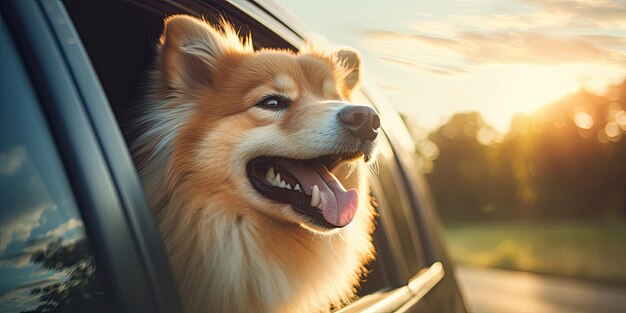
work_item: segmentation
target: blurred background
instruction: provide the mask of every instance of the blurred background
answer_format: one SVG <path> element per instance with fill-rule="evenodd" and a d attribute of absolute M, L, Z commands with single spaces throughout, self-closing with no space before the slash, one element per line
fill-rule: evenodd
<path fill-rule="evenodd" d="M 444 227 L 450 253 L 459 266 L 458 277 L 468 296 L 469 304 L 481 311 L 499 311 L 482 300 L 496 294 L 505 297 L 506 288 L 516 289 L 509 300 L 513 301 L 530 288 L 533 293 L 552 292 L 552 298 L 567 297 L 570 303 L 587 292 L 596 293 L 599 312 L 605 295 L 626 296 L 626 96 L 626 0 L 563 0 L 361 1 L 316 1 L 278 0 L 331 47 L 337 44 L 352 46 L 363 54 L 365 73 L 403 116 L 413 133 L 422 171 L 429 180 Z M 529 300 L 523 303 L 524 311 L 547 312 L 540 301 Z M 510 286 L 500 285 L 507 281 L 516 283 Z M 558 293 L 565 288 L 573 293 Z M 499 283 L 484 283 L 490 279 Z"/>

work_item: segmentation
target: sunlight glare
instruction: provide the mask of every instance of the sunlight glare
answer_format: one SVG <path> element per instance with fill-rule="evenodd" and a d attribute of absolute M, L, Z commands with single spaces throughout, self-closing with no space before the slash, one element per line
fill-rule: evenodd
<path fill-rule="evenodd" d="M 502 88 L 493 90 L 502 100 L 502 104 L 507 105 L 512 112 L 529 113 L 544 105 L 561 97 L 569 92 L 573 92 L 579 88 L 578 83 L 569 78 L 567 74 L 554 67 L 525 66 L 521 67 L 508 68 L 502 78 L 503 82 L 496 87 Z"/>
<path fill-rule="evenodd" d="M 606 123 L 604 131 L 609 139 L 614 139 L 618 137 L 621 133 L 621 132 L 620 128 L 616 122 L 613 121 Z"/>
<path fill-rule="evenodd" d="M 574 121 L 577 126 L 582 129 L 589 129 L 593 126 L 594 122 L 593 117 L 587 113 L 585 112 L 577 112 L 575 116 Z"/>
<path fill-rule="evenodd" d="M 473 75 L 461 75 L 455 78 L 444 88 L 434 89 L 443 90 L 444 94 L 428 91 L 420 94 L 425 103 L 443 103 L 439 106 L 428 106 L 429 110 L 436 110 L 440 107 L 444 107 L 443 102 L 452 104 L 446 110 L 463 111 L 478 110 L 486 121 L 500 133 L 506 133 L 510 125 L 512 116 L 516 113 L 530 113 L 560 98 L 569 93 L 577 91 L 581 86 L 572 68 L 540 66 L 493 65 L 477 70 Z"/>

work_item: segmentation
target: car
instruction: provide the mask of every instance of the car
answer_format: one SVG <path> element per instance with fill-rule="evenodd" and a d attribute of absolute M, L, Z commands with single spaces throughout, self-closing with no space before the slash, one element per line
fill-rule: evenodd
<path fill-rule="evenodd" d="M 255 50 L 266 47 L 299 50 L 310 36 L 297 20 L 274 2 L 233 0 L 207 1 L 191 0 L 177 1 L 133 0 L 98 1 L 9 0 L 1 2 L 0 37 L 0 62 L 2 70 L 0 104 L 0 311 L 5 312 L 180 312 L 180 304 L 160 237 L 146 201 L 127 145 L 133 138 L 128 129 L 133 124 L 130 117 L 140 99 L 143 81 L 153 60 L 154 46 L 162 29 L 164 17 L 178 13 L 194 15 L 215 22 L 223 15 L 243 33 L 252 33 Z M 401 118 L 367 80 L 353 100 L 374 106 L 380 113 L 383 127 L 380 153 L 371 182 L 372 201 L 377 207 L 376 229 L 373 236 L 377 254 L 358 292 L 359 299 L 342 308 L 331 308 L 339 312 L 467 312 L 453 272 L 454 267 L 446 252 L 442 232 L 426 181 L 418 172 L 413 142 Z"/>

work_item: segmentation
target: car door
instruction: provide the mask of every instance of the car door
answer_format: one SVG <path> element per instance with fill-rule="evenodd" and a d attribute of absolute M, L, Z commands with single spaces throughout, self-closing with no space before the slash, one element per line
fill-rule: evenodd
<path fill-rule="evenodd" d="M 3 205 L 9 205 L 16 214 L 2 215 L 2 243 L 8 242 L 5 251 L 13 251 L 22 257 L 31 252 L 31 258 L 22 258 L 26 264 L 7 263 L 13 267 L 2 273 L 2 304 L 12 305 L 15 311 L 47 311 L 52 309 L 72 311 L 179 312 L 178 302 L 159 237 L 142 194 L 141 187 L 121 135 L 105 98 L 66 13 L 58 1 L 2 1 L 2 27 L 2 61 L 2 118 L 16 126 L 9 132 L 4 132 L 2 141 L 7 157 L 2 159 L 3 164 L 25 160 L 34 179 L 40 181 L 40 191 L 34 194 L 16 180 L 6 179 L 2 185 Z M 17 211 L 20 203 L 32 201 L 43 194 L 49 205 L 33 214 L 31 205 Z M 22 168 L 13 164 L 12 174 L 17 175 Z M 22 298 L 7 297 L 16 293 Z M 26 276 L 25 269 L 33 272 Z M 22 293 L 33 287 L 27 295 Z M 97 298 L 103 301 L 90 301 Z"/>

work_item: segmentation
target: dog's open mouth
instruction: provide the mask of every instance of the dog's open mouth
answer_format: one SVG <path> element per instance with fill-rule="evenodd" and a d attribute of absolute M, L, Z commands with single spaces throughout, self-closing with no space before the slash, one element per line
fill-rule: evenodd
<path fill-rule="evenodd" d="M 275 201 L 292 204 L 296 211 L 309 217 L 319 226 L 327 228 L 338 228 L 343 227 L 350 223 L 355 215 L 358 204 L 358 192 L 354 189 L 346 190 L 331 172 L 334 166 L 342 161 L 359 157 L 361 153 L 354 155 L 329 155 L 314 159 L 304 160 L 289 159 L 278 157 L 258 157 L 250 161 L 247 166 L 247 173 L 250 181 L 255 189 L 263 195 Z"/>

